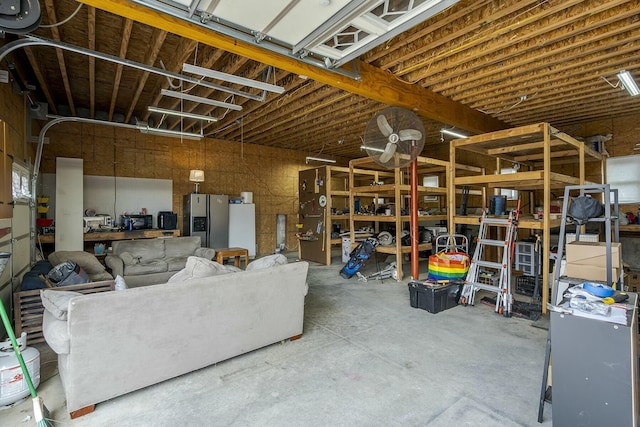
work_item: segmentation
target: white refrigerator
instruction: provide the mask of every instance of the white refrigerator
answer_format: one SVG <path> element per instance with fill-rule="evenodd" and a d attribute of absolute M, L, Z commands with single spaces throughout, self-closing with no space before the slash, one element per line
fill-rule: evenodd
<path fill-rule="evenodd" d="M 249 257 L 255 257 L 256 253 L 256 238 L 255 215 L 255 204 L 246 204 L 229 204 L 229 232 L 228 239 L 229 247 L 239 247 L 248 249 Z"/>

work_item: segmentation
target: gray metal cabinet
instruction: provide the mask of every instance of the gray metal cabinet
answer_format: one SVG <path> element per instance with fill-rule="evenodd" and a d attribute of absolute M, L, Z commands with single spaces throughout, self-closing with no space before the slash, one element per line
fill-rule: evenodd
<path fill-rule="evenodd" d="M 553 351 L 552 376 L 553 424 L 559 426 L 637 426 L 639 421 L 638 378 L 638 329 L 637 294 L 630 293 L 629 303 L 634 304 L 634 310 L 628 312 L 628 325 L 622 325 L 551 311 L 551 339 Z"/>

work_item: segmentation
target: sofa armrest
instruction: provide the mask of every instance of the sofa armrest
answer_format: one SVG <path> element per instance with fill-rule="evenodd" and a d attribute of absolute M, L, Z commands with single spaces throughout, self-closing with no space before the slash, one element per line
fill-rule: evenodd
<path fill-rule="evenodd" d="M 215 256 L 216 253 L 215 249 L 209 248 L 200 247 L 195 250 L 194 255 L 198 257 L 205 258 L 209 260 L 213 260 Z"/>
<path fill-rule="evenodd" d="M 107 255 L 105 258 L 105 262 L 106 266 L 110 268 L 113 277 L 119 275 L 124 278 L 124 261 L 117 255 Z"/>

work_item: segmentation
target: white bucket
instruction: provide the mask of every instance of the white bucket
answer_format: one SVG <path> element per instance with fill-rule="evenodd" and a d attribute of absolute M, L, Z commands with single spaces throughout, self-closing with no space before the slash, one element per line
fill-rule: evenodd
<path fill-rule="evenodd" d="M 250 204 L 253 203 L 253 193 L 251 192 L 241 192 L 241 195 L 242 203 L 246 204 Z"/>

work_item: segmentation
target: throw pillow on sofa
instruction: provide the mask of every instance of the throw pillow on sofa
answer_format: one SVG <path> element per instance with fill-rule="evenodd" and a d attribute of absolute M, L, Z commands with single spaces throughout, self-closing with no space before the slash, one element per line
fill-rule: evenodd
<path fill-rule="evenodd" d="M 113 278 L 106 270 L 105 266 L 92 254 L 84 251 L 55 251 L 48 256 L 49 262 L 54 266 L 58 265 L 66 261 L 70 261 L 74 262 L 81 267 L 88 274 L 92 281 L 109 280 Z"/>
<path fill-rule="evenodd" d="M 249 263 L 246 268 L 246 271 L 265 269 L 273 267 L 279 265 L 283 265 L 289 263 L 285 255 L 279 254 L 274 254 L 257 259 Z"/>
<path fill-rule="evenodd" d="M 166 283 L 176 283 L 185 281 L 194 278 L 199 278 L 222 274 L 227 274 L 235 271 L 235 266 L 232 270 L 229 266 L 222 265 L 214 261 L 203 258 L 192 256 L 187 258 L 185 267 L 170 278 Z"/>
<path fill-rule="evenodd" d="M 131 253 L 124 251 L 126 252 L 123 252 L 119 255 L 125 265 L 132 265 L 137 264 L 141 261 L 139 257 L 134 257 Z"/>
<path fill-rule="evenodd" d="M 41 299 L 44 307 L 48 311 L 58 320 L 67 320 L 67 316 L 69 301 L 73 298 L 84 295 L 82 293 L 71 291 L 47 290 L 49 289 L 40 291 Z"/>

